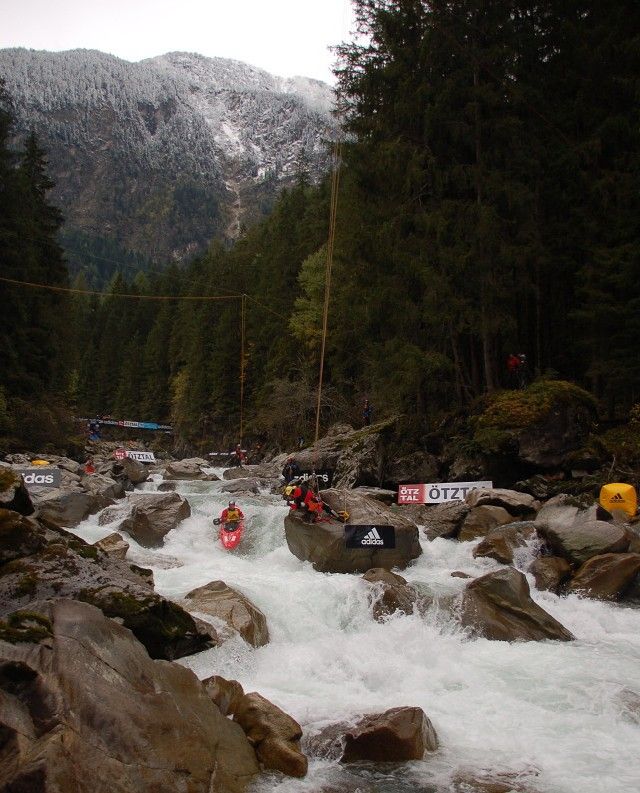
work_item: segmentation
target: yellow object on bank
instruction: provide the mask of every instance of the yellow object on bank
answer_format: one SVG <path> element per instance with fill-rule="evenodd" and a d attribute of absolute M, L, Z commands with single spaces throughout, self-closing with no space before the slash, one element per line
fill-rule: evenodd
<path fill-rule="evenodd" d="M 51 464 L 48 461 L 40 459 L 36 459 L 31 461 L 31 464 L 35 466 L 42 466 Z"/>
<path fill-rule="evenodd" d="M 624 483 L 610 483 L 605 485 L 601 488 L 599 501 L 600 505 L 610 512 L 613 510 L 620 510 L 633 517 L 637 511 L 637 496 L 635 488 L 631 485 Z"/>

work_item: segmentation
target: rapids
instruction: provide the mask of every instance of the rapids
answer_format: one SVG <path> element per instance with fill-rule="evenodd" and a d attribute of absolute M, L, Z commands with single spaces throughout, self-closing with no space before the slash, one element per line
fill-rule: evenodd
<path fill-rule="evenodd" d="M 620 696 L 625 688 L 640 694 L 640 609 L 536 591 L 529 576 L 533 599 L 576 635 L 576 642 L 505 643 L 470 638 L 446 614 L 435 609 L 426 616 L 392 616 L 382 625 L 371 618 L 368 586 L 359 575 L 320 574 L 288 552 L 282 523 L 287 509 L 279 497 L 267 494 L 235 496 L 246 516 L 246 532 L 239 548 L 231 552 L 222 549 L 212 522 L 229 500 L 218 482 L 176 482 L 178 492 L 189 500 L 193 514 L 167 536 L 161 549 L 144 549 L 129 537 L 128 561 L 153 569 L 156 591 L 178 601 L 190 590 L 217 579 L 241 591 L 266 614 L 271 640 L 267 646 L 255 650 L 239 638 L 180 661 L 202 678 L 215 674 L 239 681 L 246 692 L 257 691 L 295 718 L 308 736 L 327 724 L 402 705 L 422 707 L 437 731 L 441 748 L 423 761 L 396 765 L 344 767 L 325 759 L 310 757 L 308 776 L 302 781 L 265 774 L 250 793 L 317 793 L 322 790 L 368 793 L 443 793 L 454 790 L 452 779 L 457 772 L 482 769 L 519 774 L 522 783 L 541 793 L 632 793 L 640 784 L 640 713 L 627 711 Z M 500 567 L 492 559 L 472 559 L 474 544 L 440 539 L 422 542 L 423 555 L 401 573 L 408 581 L 435 594 L 459 593 L 466 581 L 449 574 L 458 569 L 475 577 Z M 118 529 L 119 522 L 99 527 L 96 514 L 72 531 L 92 543 Z M 532 551 L 523 552 L 517 562 L 524 573 L 531 560 Z M 141 486 L 146 491 L 157 489 L 156 481 Z"/>

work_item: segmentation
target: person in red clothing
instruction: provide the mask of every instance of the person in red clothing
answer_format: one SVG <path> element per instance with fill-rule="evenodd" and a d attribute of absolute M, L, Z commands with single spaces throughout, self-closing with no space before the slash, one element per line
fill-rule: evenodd
<path fill-rule="evenodd" d="M 227 508 L 223 509 L 220 515 L 219 521 L 226 528 L 229 524 L 229 529 L 227 530 L 234 531 L 239 522 L 244 519 L 244 515 L 239 507 L 236 506 L 235 502 L 230 501 Z"/>
<path fill-rule="evenodd" d="M 323 510 L 323 503 L 319 496 L 317 496 L 307 481 L 302 481 L 295 489 L 292 494 L 293 502 L 290 509 L 297 509 L 302 511 L 303 520 L 310 522 L 315 522 L 320 514 Z"/>
<path fill-rule="evenodd" d="M 506 365 L 508 378 L 508 383 L 509 387 L 514 389 L 518 388 L 519 382 L 519 372 L 521 365 L 521 361 L 519 356 L 512 353 L 507 357 Z"/>
<path fill-rule="evenodd" d="M 234 452 L 238 466 L 242 466 L 244 462 L 246 457 L 245 453 L 242 449 L 240 444 L 237 444 Z"/>
<path fill-rule="evenodd" d="M 90 475 L 95 473 L 95 467 L 92 458 L 88 458 L 85 464 L 84 468 L 85 474 L 86 474 Z"/>

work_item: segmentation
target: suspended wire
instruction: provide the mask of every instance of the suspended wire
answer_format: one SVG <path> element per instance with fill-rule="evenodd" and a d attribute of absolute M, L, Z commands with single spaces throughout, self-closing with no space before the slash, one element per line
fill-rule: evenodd
<path fill-rule="evenodd" d="M 340 167 L 341 143 L 338 139 L 334 144 L 331 192 L 329 230 L 327 248 L 324 304 L 318 387 L 316 415 L 315 442 L 319 440 L 321 404 L 326 343 L 331 285 L 331 280 L 337 213 Z"/>
<path fill-rule="evenodd" d="M 240 320 L 241 332 L 240 371 L 240 415 L 239 440 L 241 447 L 243 438 L 244 398 L 245 366 L 245 344 L 246 322 L 246 296 L 243 293 L 241 303 L 241 322 Z"/>

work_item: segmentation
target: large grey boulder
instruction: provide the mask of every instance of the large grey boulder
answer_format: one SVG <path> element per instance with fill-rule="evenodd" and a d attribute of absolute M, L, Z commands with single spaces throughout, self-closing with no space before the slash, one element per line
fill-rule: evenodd
<path fill-rule="evenodd" d="M 433 505 L 425 505 L 421 507 L 408 507 L 417 513 L 413 519 L 424 525 L 425 534 L 430 541 L 438 537 L 447 538 L 453 538 L 458 536 L 462 526 L 471 509 L 467 503 L 460 501 L 456 501 Z"/>
<path fill-rule="evenodd" d="M 15 612 L 0 628 L 0 675 L 3 705 L 0 714 L 3 750 L 0 756 L 1 789 L 34 793 L 65 793 L 85 791 L 93 793 L 211 793 L 241 793 L 259 771 L 256 755 L 242 729 L 222 714 L 193 672 L 177 664 L 152 660 L 131 632 L 89 605 L 68 600 L 37 604 L 30 612 Z"/>
<path fill-rule="evenodd" d="M 160 547 L 164 541 L 164 537 L 182 521 L 191 515 L 191 510 L 188 502 L 175 492 L 167 493 L 152 493 L 132 494 L 129 498 L 131 506 L 131 513 L 120 525 L 120 530 L 126 532 L 140 544 L 146 547 Z"/>
<path fill-rule="evenodd" d="M 529 494 L 511 490 L 499 488 L 490 489 L 478 488 L 468 492 L 465 499 L 466 502 L 471 508 L 483 505 L 492 505 L 501 507 L 505 509 L 512 515 L 529 515 L 535 511 L 536 502 L 533 496 Z"/>
<path fill-rule="evenodd" d="M 266 618 L 263 612 L 245 596 L 236 590 L 228 586 L 222 581 L 214 581 L 191 591 L 186 595 L 185 607 L 191 612 L 198 612 L 218 618 L 227 624 L 230 633 L 238 633 L 246 642 L 255 647 L 259 647 L 268 643 L 269 636 Z"/>
<path fill-rule="evenodd" d="M 97 512 L 106 505 L 102 498 L 79 488 L 64 490 L 60 488 L 54 488 L 46 491 L 42 491 L 35 495 L 33 499 L 39 516 L 62 527 L 75 527 L 88 516 Z"/>
<path fill-rule="evenodd" d="M 544 539 L 555 555 L 565 558 L 574 566 L 579 566 L 592 557 L 604 554 L 625 552 L 629 548 L 630 538 L 623 526 L 595 519 L 590 511 L 583 511 L 573 504 L 560 501 L 546 505 L 539 512 L 535 521 L 537 533 Z"/>
<path fill-rule="evenodd" d="M 211 464 L 202 458 L 185 458 L 185 459 L 174 461 L 167 465 L 163 475 L 166 480 L 200 480 L 208 476 L 202 470 L 203 467 L 207 467 Z"/>
<path fill-rule="evenodd" d="M 514 568 L 508 567 L 476 579 L 467 585 L 462 598 L 460 617 L 463 625 L 471 629 L 474 634 L 491 640 L 506 641 L 532 641 L 550 639 L 566 641 L 575 638 L 568 630 L 531 599 L 529 587 L 525 576 Z"/>
<path fill-rule="evenodd" d="M 485 536 L 492 530 L 499 526 L 506 525 L 512 523 L 514 519 L 512 515 L 504 507 L 488 504 L 473 507 L 466 516 L 458 533 L 457 538 L 460 542 L 473 540 Z"/>
<path fill-rule="evenodd" d="M 142 463 L 138 461 L 127 457 L 120 461 L 123 473 L 132 484 L 136 485 L 147 481 L 149 477 L 149 469 Z"/>
<path fill-rule="evenodd" d="M 315 569 L 322 572 L 361 573 L 377 567 L 389 570 L 395 567 L 404 568 L 422 553 L 418 537 L 418 530 L 416 525 L 378 501 L 349 490 L 330 489 L 321 492 L 322 499 L 336 512 L 346 510 L 350 515 L 348 523 L 358 525 L 392 525 L 395 530 L 395 549 L 380 548 L 374 545 L 363 548 L 350 549 L 345 546 L 345 524 L 333 519 L 311 524 L 305 523 L 297 510 L 291 511 L 285 519 L 285 533 L 289 550 L 298 558 L 304 561 L 310 561 Z"/>
<path fill-rule="evenodd" d="M 526 547 L 528 541 L 535 536 L 534 522 L 522 521 L 498 527 L 490 531 L 480 542 L 473 552 L 474 558 L 483 557 L 491 558 L 502 564 L 513 565 L 515 551 L 520 548 Z"/>

